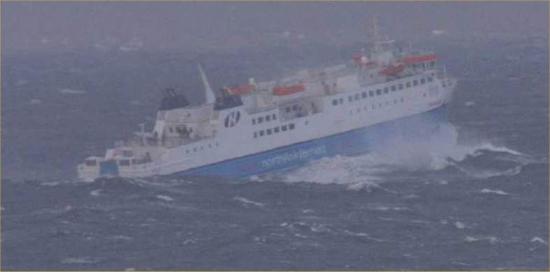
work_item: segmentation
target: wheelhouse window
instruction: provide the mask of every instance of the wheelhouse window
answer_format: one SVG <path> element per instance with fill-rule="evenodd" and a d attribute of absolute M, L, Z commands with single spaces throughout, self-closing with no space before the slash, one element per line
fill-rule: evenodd
<path fill-rule="evenodd" d="M 258 117 L 257 121 L 258 123 L 262 123 L 263 121 L 263 117 Z"/>
<path fill-rule="evenodd" d="M 421 78 L 420 81 L 421 84 L 425 84 L 426 80 L 423 78 Z"/>
<path fill-rule="evenodd" d="M 406 88 L 410 88 L 411 86 L 411 82 L 406 82 Z"/>
<path fill-rule="evenodd" d="M 293 130 L 295 127 L 296 126 L 292 123 L 290 124 L 289 125 L 289 130 Z"/>
<path fill-rule="evenodd" d="M 398 85 L 398 89 L 401 90 L 403 89 L 403 84 L 402 83 Z"/>
<path fill-rule="evenodd" d="M 272 130 L 271 129 L 267 129 L 266 132 L 267 135 L 271 135 L 272 134 Z"/>
<path fill-rule="evenodd" d="M 97 161 L 95 160 L 89 159 L 91 160 L 85 160 L 85 165 L 88 166 L 95 166 L 97 165 Z"/>
<path fill-rule="evenodd" d="M 362 92 L 361 94 L 362 98 L 366 98 L 367 97 L 367 93 L 366 92 Z"/>
<path fill-rule="evenodd" d="M 282 131 L 287 131 L 287 126 L 285 125 L 284 124 L 281 128 Z"/>
<path fill-rule="evenodd" d="M 413 80 L 413 86 L 417 86 L 418 84 L 418 80 L 414 79 L 416 80 Z"/>
<path fill-rule="evenodd" d="M 267 122 L 271 120 L 271 116 L 269 115 L 268 115 L 265 117 L 266 121 Z"/>
<path fill-rule="evenodd" d="M 396 90 L 396 86 L 394 84 L 393 86 L 392 84 L 391 89 L 392 92 Z M 385 93 L 387 93 L 386 91 Z"/>
<path fill-rule="evenodd" d="M 376 91 L 376 95 L 381 95 L 382 94 L 382 90 L 381 89 L 377 89 Z"/>
<path fill-rule="evenodd" d="M 374 96 L 374 91 L 372 90 L 369 91 L 369 96 L 372 97 Z"/>

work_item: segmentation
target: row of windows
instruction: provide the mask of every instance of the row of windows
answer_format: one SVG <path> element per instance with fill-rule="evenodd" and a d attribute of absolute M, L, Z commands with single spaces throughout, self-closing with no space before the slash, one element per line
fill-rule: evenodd
<path fill-rule="evenodd" d="M 252 124 L 255 125 L 256 123 L 259 124 L 265 121 L 266 122 L 268 122 L 272 120 L 277 120 L 277 116 L 274 112 L 273 114 L 260 117 L 254 118 L 252 120 Z"/>
<path fill-rule="evenodd" d="M 280 132 L 284 132 L 288 130 L 292 130 L 295 128 L 295 124 L 291 123 L 290 124 L 272 128 L 258 131 L 253 133 L 254 138 L 275 134 L 279 133 Z"/>
<path fill-rule="evenodd" d="M 410 88 L 412 84 L 412 86 L 416 86 L 420 84 L 424 84 L 427 82 L 432 82 L 434 78 L 430 77 L 425 78 L 421 78 L 420 80 L 416 79 L 411 82 L 410 80 L 404 84 L 402 83 L 374 90 L 364 91 L 348 97 L 348 101 L 350 102 L 364 98 L 376 96 L 384 94 L 388 94 L 390 90 L 393 92 L 397 90 L 401 90 L 405 88 Z M 342 98 L 332 100 L 332 105 L 336 106 L 336 105 L 344 103 L 343 98 Z"/>
<path fill-rule="evenodd" d="M 209 148 L 211 148 L 219 146 L 219 144 L 220 143 L 216 142 L 213 144 L 209 143 L 209 144 L 204 146 L 194 147 L 193 149 L 189 149 L 185 150 L 185 153 L 195 152 L 199 151 L 203 151 L 206 147 Z"/>
<path fill-rule="evenodd" d="M 289 106 L 286 107 L 285 110 L 288 114 L 289 113 L 292 111 L 297 111 L 301 109 L 301 107 L 296 104 L 295 105 Z"/>

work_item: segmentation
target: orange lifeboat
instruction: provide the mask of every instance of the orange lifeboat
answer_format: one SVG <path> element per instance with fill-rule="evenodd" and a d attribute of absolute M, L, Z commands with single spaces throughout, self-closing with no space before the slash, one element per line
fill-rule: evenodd
<path fill-rule="evenodd" d="M 254 85 L 250 84 L 246 84 L 242 85 L 234 87 L 230 87 L 226 88 L 229 94 L 236 95 L 244 95 L 254 91 L 255 87 Z"/>
<path fill-rule="evenodd" d="M 404 64 L 398 64 L 396 65 L 391 65 L 387 66 L 379 72 L 381 74 L 387 76 L 394 76 L 400 73 L 404 70 L 405 66 Z"/>
<path fill-rule="evenodd" d="M 299 84 L 290 85 L 286 86 L 278 86 L 273 88 L 273 94 L 276 95 L 281 96 L 293 94 L 305 91 L 305 86 L 303 83 L 299 83 Z"/>
<path fill-rule="evenodd" d="M 426 62 L 435 61 L 437 60 L 437 56 L 434 54 L 430 54 L 426 55 L 415 55 L 403 57 L 400 61 L 406 64 L 406 65 L 419 63 Z"/>

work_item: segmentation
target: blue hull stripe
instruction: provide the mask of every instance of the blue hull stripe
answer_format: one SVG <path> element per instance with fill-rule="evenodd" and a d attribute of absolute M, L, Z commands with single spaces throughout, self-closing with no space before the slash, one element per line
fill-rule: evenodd
<path fill-rule="evenodd" d="M 172 175 L 185 176 L 207 176 L 236 178 L 250 176 L 272 171 L 297 167 L 301 166 L 313 160 L 338 155 L 356 155 L 366 153 L 373 149 L 376 145 L 380 145 L 392 135 L 398 134 L 408 137 L 424 137 L 431 134 L 442 123 L 447 122 L 447 110 L 445 105 L 433 110 L 415 115 L 394 120 L 321 138 L 277 148 L 267 151 L 224 161 L 179 172 Z"/>

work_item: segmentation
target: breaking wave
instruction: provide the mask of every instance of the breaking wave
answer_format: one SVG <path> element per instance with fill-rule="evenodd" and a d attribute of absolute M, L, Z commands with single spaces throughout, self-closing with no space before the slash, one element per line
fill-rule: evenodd
<path fill-rule="evenodd" d="M 323 184 L 340 184 L 347 185 L 349 189 L 380 188 L 380 183 L 387 181 L 389 176 L 410 176 L 411 174 L 426 173 L 456 172 L 474 179 L 485 179 L 498 176 L 514 176 L 519 174 L 525 165 L 533 163 L 540 163 L 541 161 L 518 151 L 501 145 L 496 145 L 488 141 L 483 141 L 464 143 L 458 141 L 458 129 L 450 123 L 440 125 L 438 132 L 433 134 L 428 137 L 412 139 L 397 135 L 377 146 L 372 152 L 359 156 L 336 156 L 319 160 L 311 163 L 304 167 L 293 170 L 285 174 L 282 178 L 285 182 L 311 182 Z"/>

